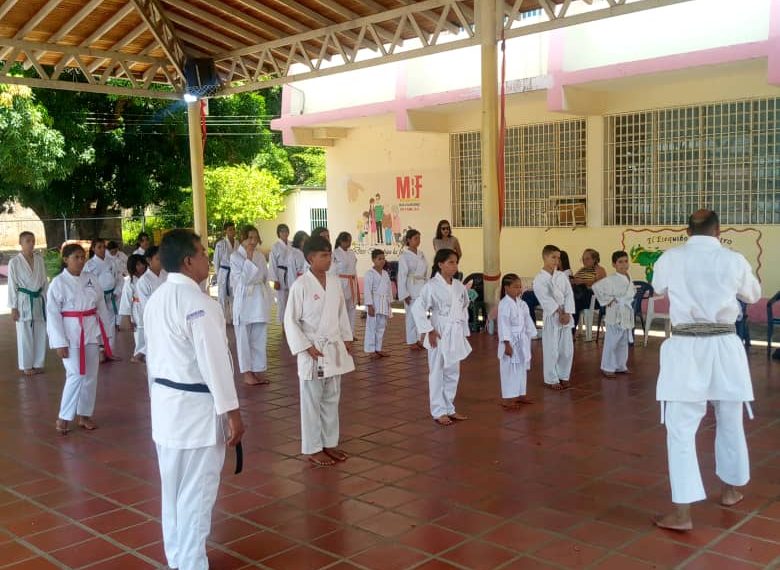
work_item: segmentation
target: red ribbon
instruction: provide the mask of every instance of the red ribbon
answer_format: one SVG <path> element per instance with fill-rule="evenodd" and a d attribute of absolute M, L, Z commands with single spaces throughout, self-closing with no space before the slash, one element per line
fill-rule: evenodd
<path fill-rule="evenodd" d="M 108 338 L 101 319 L 97 315 L 97 308 L 84 311 L 64 311 L 61 313 L 63 317 L 79 318 L 80 332 L 80 342 L 79 347 L 80 353 L 79 357 L 80 373 L 82 375 L 86 374 L 85 336 L 84 325 L 84 317 L 94 316 L 97 318 L 104 346 L 105 354 L 110 358 L 113 356 Z"/>
<path fill-rule="evenodd" d="M 497 158 L 499 206 L 499 232 L 502 228 L 505 208 L 505 150 L 506 128 L 506 91 L 505 87 L 506 83 L 506 41 L 504 37 L 504 29 L 502 25 L 502 32 L 501 50 L 502 54 L 501 77 L 500 100 L 500 122 L 499 129 Z"/>

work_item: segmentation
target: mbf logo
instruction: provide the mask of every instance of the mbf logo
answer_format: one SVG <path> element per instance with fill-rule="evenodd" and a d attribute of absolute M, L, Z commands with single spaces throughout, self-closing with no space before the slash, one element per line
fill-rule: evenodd
<path fill-rule="evenodd" d="M 419 200 L 421 196 L 421 191 L 423 186 L 422 179 L 422 175 L 415 175 L 411 176 L 396 176 L 396 185 L 397 199 L 400 201 Z"/>

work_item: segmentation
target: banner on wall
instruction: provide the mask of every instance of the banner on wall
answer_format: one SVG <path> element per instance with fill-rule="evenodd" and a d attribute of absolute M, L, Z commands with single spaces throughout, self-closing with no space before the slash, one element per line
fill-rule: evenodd
<path fill-rule="evenodd" d="M 626 229 L 622 235 L 622 248 L 627 252 L 632 263 L 643 268 L 646 281 L 651 282 L 655 263 L 665 250 L 684 244 L 689 238 L 685 229 L 665 228 L 658 229 Z M 744 255 L 755 271 L 757 277 L 761 282 L 762 250 L 762 232 L 754 228 L 735 228 L 727 227 L 721 229 L 720 241 L 723 245 Z"/>

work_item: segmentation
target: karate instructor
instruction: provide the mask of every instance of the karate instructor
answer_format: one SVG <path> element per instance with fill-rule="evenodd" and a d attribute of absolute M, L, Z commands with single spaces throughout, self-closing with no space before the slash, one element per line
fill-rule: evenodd
<path fill-rule="evenodd" d="M 209 260 L 199 237 L 189 230 L 173 230 L 165 235 L 160 246 L 160 259 L 169 279 L 149 298 L 144 315 L 151 402 L 152 434 L 157 450 L 162 490 L 162 526 L 165 552 L 169 568 L 184 570 L 207 570 L 206 540 L 210 530 L 212 510 L 217 496 L 220 474 L 225 459 L 225 446 L 236 446 L 244 433 L 225 330 L 225 319 L 218 303 L 202 292 L 198 284 L 209 276 Z"/>
<path fill-rule="evenodd" d="M 689 504 L 706 499 L 696 452 L 696 433 L 710 401 L 714 410 L 716 422 L 715 451 L 716 473 L 722 482 L 720 503 L 731 507 L 744 498 L 737 488 L 748 483 L 750 469 L 743 423 L 743 406 L 751 414 L 749 404 L 754 398 L 745 350 L 734 328 L 740 311 L 738 299 L 750 304 L 759 300 L 761 291 L 750 265 L 743 256 L 722 246 L 719 239 L 720 229 L 717 213 L 709 210 L 698 210 L 690 216 L 688 229 L 689 239 L 685 245 L 666 251 L 654 265 L 653 286 L 657 294 L 668 295 L 673 336 L 661 346 L 657 398 L 661 403 L 662 422 L 666 425 L 669 472 L 674 510 L 668 515 L 655 518 L 655 525 L 683 532 L 693 528 Z"/>

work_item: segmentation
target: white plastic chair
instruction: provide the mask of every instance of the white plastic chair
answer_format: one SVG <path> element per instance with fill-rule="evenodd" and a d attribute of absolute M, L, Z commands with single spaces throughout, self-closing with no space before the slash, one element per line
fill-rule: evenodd
<path fill-rule="evenodd" d="M 651 296 L 647 302 L 647 313 L 645 321 L 644 339 L 643 346 L 647 347 L 648 336 L 653 320 L 658 319 L 666 319 L 665 328 L 665 336 L 668 338 L 671 334 L 671 324 L 670 315 L 667 313 L 659 313 L 655 311 L 655 301 L 658 299 L 663 299 L 663 296 Z"/>
<path fill-rule="evenodd" d="M 595 306 L 597 301 L 595 294 L 592 295 L 589 309 L 583 309 L 580 313 L 578 324 L 578 334 L 580 333 L 583 326 L 585 327 L 585 341 L 590 342 L 593 340 L 592 329 L 594 322 L 594 317 L 597 313 Z"/>

